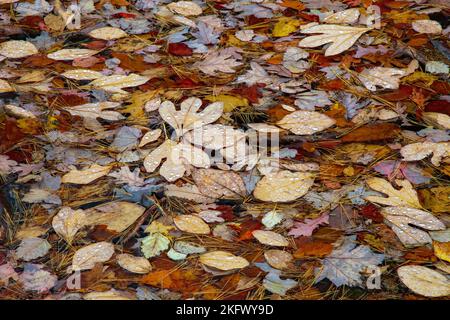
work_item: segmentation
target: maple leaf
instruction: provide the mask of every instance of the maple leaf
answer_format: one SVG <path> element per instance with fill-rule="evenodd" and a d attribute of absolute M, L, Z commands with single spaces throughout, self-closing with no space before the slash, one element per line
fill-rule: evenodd
<path fill-rule="evenodd" d="M 118 184 L 126 184 L 130 186 L 140 187 L 141 186 L 145 185 L 145 182 L 143 178 L 139 177 L 140 172 L 139 168 L 135 168 L 132 172 L 128 166 L 123 166 L 125 167 L 121 167 L 119 171 L 117 171 L 113 172 L 107 175 L 113 177 L 118 180 L 117 181 Z"/>
<path fill-rule="evenodd" d="M 329 220 L 329 218 L 328 214 L 323 214 L 323 215 L 315 219 L 305 219 L 304 223 L 300 222 L 296 222 L 294 223 L 294 227 L 289 231 L 288 235 L 294 236 L 296 238 L 300 236 L 311 236 L 314 230 L 323 224 L 328 224 Z"/>
<path fill-rule="evenodd" d="M 193 64 L 193 67 L 197 68 L 204 73 L 213 76 L 215 76 L 217 72 L 232 73 L 237 72 L 233 68 L 240 66 L 242 63 L 237 61 L 235 57 L 235 53 L 231 52 L 228 50 L 220 50 L 218 51 L 211 52 L 206 55 L 204 60 Z"/>
<path fill-rule="evenodd" d="M 322 262 L 323 266 L 315 269 L 316 278 L 315 283 L 327 278 L 337 286 L 347 285 L 350 286 L 363 286 L 363 281 L 361 275 L 366 269 L 375 267 L 384 261 L 384 254 L 374 254 L 369 247 L 364 245 L 357 246 L 356 241 L 356 236 L 350 236 L 345 238 L 343 244 L 338 248 L 332 251 Z"/>

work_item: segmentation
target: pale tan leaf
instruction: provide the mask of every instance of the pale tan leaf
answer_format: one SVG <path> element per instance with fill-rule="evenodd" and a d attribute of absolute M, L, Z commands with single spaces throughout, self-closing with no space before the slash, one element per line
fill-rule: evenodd
<path fill-rule="evenodd" d="M 139 147 L 142 147 L 148 144 L 149 143 L 156 141 L 161 136 L 162 132 L 162 130 L 158 128 L 158 129 L 148 131 L 148 132 L 144 134 L 144 135 L 141 139 L 140 144 L 139 142 Z"/>
<path fill-rule="evenodd" d="M 276 249 L 271 249 L 273 250 L 268 250 L 264 252 L 264 256 L 268 264 L 274 268 L 282 270 L 283 269 L 287 269 L 290 265 L 294 259 L 292 255 L 288 252 Z"/>
<path fill-rule="evenodd" d="M 196 185 L 186 184 L 180 187 L 173 185 L 167 185 L 165 188 L 165 195 L 169 197 L 175 197 L 188 200 L 194 201 L 194 202 L 207 204 L 208 203 L 212 203 L 216 201 L 216 199 L 212 197 L 201 194 Z"/>
<path fill-rule="evenodd" d="M 99 242 L 92 244 L 88 245 L 76 251 L 73 257 L 72 262 L 72 271 L 79 271 L 92 269 L 96 263 L 100 263 L 108 261 L 114 253 L 114 245 L 110 243 L 106 242 Z"/>
<path fill-rule="evenodd" d="M 117 256 L 117 262 L 121 267 L 130 272 L 140 274 L 145 274 L 151 271 L 152 267 L 150 263 L 146 258 L 142 257 L 137 257 L 130 254 L 121 254 Z"/>
<path fill-rule="evenodd" d="M 227 147 L 231 147 L 247 136 L 243 131 L 235 129 L 232 127 L 219 124 L 215 124 L 211 125 L 207 125 L 197 128 L 188 132 L 183 135 L 183 139 L 185 139 L 192 144 L 209 149 L 214 150 L 222 149 Z"/>
<path fill-rule="evenodd" d="M 434 112 L 425 112 L 421 114 L 423 118 L 426 122 L 432 123 L 431 124 L 439 129 L 450 130 L 450 116 L 446 114 L 442 113 Z"/>
<path fill-rule="evenodd" d="M 118 111 L 107 110 L 119 107 L 120 103 L 115 102 L 111 102 L 105 101 L 106 102 L 91 103 L 70 107 L 64 108 L 72 115 L 78 116 L 89 119 L 94 119 L 99 118 L 111 121 L 115 121 L 125 119 Z"/>
<path fill-rule="evenodd" d="M 268 133 L 277 133 L 282 131 L 283 130 L 275 126 L 264 123 L 248 123 L 247 125 L 251 128 L 259 132 Z"/>
<path fill-rule="evenodd" d="M 73 70 L 69 70 L 61 74 L 63 76 L 69 79 L 76 80 L 92 80 L 97 79 L 104 76 L 103 75 L 102 73 L 97 71 L 86 69 L 75 69 Z"/>
<path fill-rule="evenodd" d="M 285 129 L 289 130 L 295 134 L 300 135 L 308 135 L 325 130 L 335 124 L 335 120 L 321 113 L 314 111 L 304 111 L 300 110 L 291 113 L 285 116 L 284 118 L 277 122 L 277 125 Z"/>
<path fill-rule="evenodd" d="M 412 291 L 418 294 L 428 297 L 444 297 L 450 295 L 450 280 L 446 277 L 440 273 L 432 269 L 422 266 L 408 265 L 410 266 L 403 266 L 397 269 L 397 272 L 401 281 Z"/>
<path fill-rule="evenodd" d="M 450 157 L 450 142 L 441 142 L 437 143 L 431 142 L 419 142 L 403 146 L 400 151 L 404 161 L 416 161 L 421 160 L 427 157 L 431 154 L 433 154 L 431 158 L 431 163 L 436 166 L 439 166 L 441 161 L 443 157 Z"/>
<path fill-rule="evenodd" d="M 261 179 L 256 186 L 254 193 L 255 198 L 263 201 L 284 202 L 294 201 L 307 193 L 309 189 L 314 183 L 314 176 L 312 173 L 298 172 L 292 172 L 284 170 L 284 171 L 273 172 L 268 174 Z"/>
<path fill-rule="evenodd" d="M 8 82 L 2 79 L 0 79 L 0 93 L 12 92 L 15 91 Z"/>
<path fill-rule="evenodd" d="M 334 24 L 352 24 L 357 22 L 360 15 L 359 9 L 357 8 L 353 8 L 345 10 L 336 12 L 336 13 L 330 15 L 323 19 L 324 24 L 325 23 Z"/>
<path fill-rule="evenodd" d="M 38 53 L 38 49 L 31 42 L 20 40 L 12 40 L 0 43 L 0 55 L 4 56 L 8 58 L 23 58 Z"/>
<path fill-rule="evenodd" d="M 106 40 L 113 40 L 122 38 L 127 36 L 126 32 L 118 28 L 112 27 L 103 27 L 101 28 L 92 30 L 89 34 L 92 37 L 97 39 Z"/>
<path fill-rule="evenodd" d="M 144 212 L 145 208 L 137 204 L 124 201 L 118 201 L 114 202 L 111 202 L 99 205 L 85 210 L 87 220 L 86 225 L 106 225 L 107 229 L 118 233 L 122 232 L 134 223 Z"/>
<path fill-rule="evenodd" d="M 377 67 L 364 70 L 358 74 L 358 77 L 365 87 L 371 91 L 376 91 L 378 86 L 384 89 L 398 89 L 401 78 L 410 74 L 416 69 L 418 68 L 418 61 L 413 59 L 407 68 L 399 69 L 395 68 Z"/>
<path fill-rule="evenodd" d="M 62 177 L 61 181 L 62 183 L 83 184 L 88 184 L 92 182 L 97 179 L 106 175 L 110 172 L 111 168 L 110 166 L 101 166 L 97 164 L 94 164 L 89 167 L 81 170 L 74 169 L 69 172 Z"/>
<path fill-rule="evenodd" d="M 126 292 L 113 289 L 111 289 L 107 291 L 95 292 L 91 292 L 84 295 L 83 298 L 85 300 L 135 300 Z"/>
<path fill-rule="evenodd" d="M 14 105 L 5 105 L 4 108 L 5 112 L 9 115 L 18 118 L 36 118 L 36 117 L 33 113 L 22 108 Z"/>
<path fill-rule="evenodd" d="M 369 201 L 382 204 L 391 206 L 408 207 L 421 209 L 422 207 L 420 203 L 418 198 L 417 193 L 413 188 L 411 184 L 408 180 L 396 180 L 396 182 L 402 189 L 397 190 L 387 181 L 381 178 L 373 177 L 366 181 L 367 185 L 372 189 L 385 194 L 389 197 L 371 196 L 366 196 L 365 199 Z"/>
<path fill-rule="evenodd" d="M 206 266 L 225 271 L 240 269 L 247 267 L 249 263 L 245 258 L 236 256 L 231 253 L 223 251 L 213 251 L 200 255 L 200 262 Z"/>
<path fill-rule="evenodd" d="M 382 209 L 381 212 L 385 220 L 386 224 L 390 226 L 404 245 L 408 247 L 415 246 L 420 246 L 432 243 L 432 240 L 430 236 L 425 230 L 430 230 L 434 231 L 439 230 L 445 230 L 445 225 L 438 219 L 431 214 L 425 211 L 417 209 L 405 207 L 388 207 Z"/>
<path fill-rule="evenodd" d="M 220 118 L 223 112 L 223 102 L 214 102 L 206 107 L 200 112 L 198 112 L 202 104 L 201 100 L 195 97 L 191 97 L 183 101 L 180 106 L 180 111 L 176 110 L 174 104 L 169 101 L 164 101 L 159 108 L 159 112 L 162 118 L 170 125 L 174 128 L 179 137 L 185 133 L 195 128 L 200 127 L 213 122 Z"/>
<path fill-rule="evenodd" d="M 442 32 L 442 27 L 439 23 L 439 22 L 432 20 L 417 20 L 412 22 L 412 26 L 413 30 L 419 33 L 430 34 L 438 34 Z"/>
<path fill-rule="evenodd" d="M 174 223 L 176 227 L 180 230 L 184 232 L 196 234 L 208 234 L 210 233 L 210 229 L 207 223 L 199 217 L 194 215 L 179 215 L 174 218 Z"/>
<path fill-rule="evenodd" d="M 197 16 L 201 14 L 202 10 L 200 6 L 194 2 L 190 1 L 180 1 L 176 2 L 172 2 L 167 5 L 167 6 L 172 12 L 185 16 Z"/>
<path fill-rule="evenodd" d="M 53 228 L 57 234 L 63 238 L 70 244 L 78 231 L 86 225 L 87 221 L 86 215 L 82 209 L 74 210 L 69 207 L 64 207 L 53 217 L 52 224 Z"/>
<path fill-rule="evenodd" d="M 96 79 L 89 84 L 92 87 L 114 93 L 126 93 L 126 91 L 122 90 L 124 88 L 133 87 L 141 85 L 147 82 L 151 77 L 142 76 L 137 74 L 132 74 L 126 75 L 118 75 L 104 76 L 100 78 Z"/>
<path fill-rule="evenodd" d="M 246 195 L 246 190 L 245 185 L 241 177 L 236 173 L 232 171 L 226 171 L 211 169 L 201 169 L 193 171 L 192 177 L 199 190 L 202 194 L 216 198 L 239 198 Z"/>
<path fill-rule="evenodd" d="M 96 54 L 98 52 L 97 51 L 89 49 L 62 49 L 55 52 L 48 54 L 47 57 L 54 60 L 68 61 L 70 60 L 87 58 Z"/>
<path fill-rule="evenodd" d="M 372 28 L 355 27 L 343 26 L 330 24 L 328 25 L 317 25 L 302 30 L 301 33 L 311 34 L 320 33 L 320 35 L 309 36 L 301 40 L 298 45 L 301 47 L 306 47 L 311 48 L 321 46 L 328 43 L 332 44 L 325 50 L 325 56 L 336 55 L 343 52 L 351 47 L 359 38 L 363 34 Z"/>
<path fill-rule="evenodd" d="M 289 241 L 284 237 L 280 234 L 272 231 L 258 230 L 256 230 L 252 232 L 252 234 L 260 243 L 271 246 L 283 246 L 281 247 L 289 246 Z"/>

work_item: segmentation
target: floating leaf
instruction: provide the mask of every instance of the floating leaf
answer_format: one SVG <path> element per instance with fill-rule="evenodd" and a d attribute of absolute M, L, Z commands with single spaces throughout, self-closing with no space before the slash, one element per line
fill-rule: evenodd
<path fill-rule="evenodd" d="M 339 54 L 350 48 L 359 38 L 362 35 L 372 28 L 353 27 L 328 24 L 330 25 L 317 25 L 302 30 L 301 32 L 308 34 L 320 33 L 321 35 L 310 36 L 300 41 L 298 45 L 301 47 L 306 47 L 311 48 L 321 46 L 328 43 L 332 44 L 325 50 L 325 56 L 330 56 Z"/>
<path fill-rule="evenodd" d="M 114 245 L 110 243 L 106 242 L 98 242 L 86 246 L 76 251 L 73 257 L 72 262 L 72 271 L 79 271 L 92 269 L 96 263 L 100 263 L 108 261 L 114 253 Z"/>
<path fill-rule="evenodd" d="M 403 266 L 397 269 L 397 272 L 401 281 L 411 290 L 416 293 L 428 297 L 444 297 L 450 295 L 450 280 L 439 272 L 423 266 L 414 266 Z"/>
<path fill-rule="evenodd" d="M 89 167 L 81 170 L 75 169 L 64 175 L 61 179 L 61 183 L 84 184 L 88 184 L 103 176 L 107 175 L 112 168 L 109 166 L 102 166 L 94 164 Z"/>
<path fill-rule="evenodd" d="M 205 253 L 200 256 L 200 262 L 206 266 L 225 271 L 228 271 L 237 269 L 241 269 L 246 267 L 250 264 L 245 258 L 236 256 L 231 253 L 223 251 L 210 251 L 212 252 Z"/>
<path fill-rule="evenodd" d="M 257 184 L 253 193 L 255 198 L 263 201 L 282 202 L 287 202 L 295 200 L 306 194 L 314 182 L 314 175 L 310 173 L 296 172 L 292 172 L 284 170 L 273 173 L 270 173 L 262 178 Z"/>
<path fill-rule="evenodd" d="M 318 112 L 312 111 L 295 111 L 285 116 L 284 118 L 277 122 L 277 125 L 285 129 L 289 130 L 295 134 L 300 135 L 308 135 L 325 130 L 335 124 L 335 120 L 325 115 Z"/>

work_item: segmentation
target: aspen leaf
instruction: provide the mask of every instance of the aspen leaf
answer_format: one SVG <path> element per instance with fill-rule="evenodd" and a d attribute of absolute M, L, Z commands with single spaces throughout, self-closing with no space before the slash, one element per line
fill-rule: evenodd
<path fill-rule="evenodd" d="M 270 173 L 262 178 L 257 184 L 253 194 L 255 198 L 263 201 L 282 202 L 287 202 L 295 200 L 306 194 L 314 182 L 314 175 L 310 173 L 283 171 L 279 171 L 274 173 Z"/>
<path fill-rule="evenodd" d="M 289 243 L 287 239 L 281 235 L 275 232 L 271 231 L 260 230 L 256 230 L 252 232 L 252 234 L 260 243 L 271 246 L 280 246 L 282 247 L 289 246 Z"/>
<path fill-rule="evenodd" d="M 325 56 L 330 56 L 339 54 L 350 48 L 359 38 L 363 34 L 372 29 L 371 28 L 353 27 L 330 24 L 328 25 L 317 25 L 301 30 L 302 33 L 311 34 L 320 33 L 320 35 L 309 36 L 301 40 L 298 45 L 301 47 L 314 48 L 328 43 L 332 44 L 325 50 Z"/>
<path fill-rule="evenodd" d="M 62 183 L 83 184 L 88 184 L 92 182 L 97 179 L 106 175 L 110 172 L 111 168 L 110 166 L 101 166 L 97 164 L 94 164 L 89 167 L 79 170 L 75 169 L 64 175 L 61 180 Z"/>
<path fill-rule="evenodd" d="M 406 286 L 412 291 L 423 296 L 430 297 L 444 297 L 450 295 L 450 281 L 447 277 L 436 271 L 432 269 L 422 266 L 403 266 L 397 269 L 397 271 L 400 279 L 403 283 Z"/>
<path fill-rule="evenodd" d="M 11 40 L 4 42 L 0 43 L 0 55 L 9 58 L 23 58 L 28 56 L 33 55 L 38 53 L 38 49 L 31 42 L 20 40 Z"/>
<path fill-rule="evenodd" d="M 149 258 L 157 256 L 169 248 L 170 241 L 167 237 L 160 233 L 153 233 L 149 235 L 142 239 L 141 246 L 141 250 L 145 257 L 145 258 Z"/>
<path fill-rule="evenodd" d="M 308 135 L 325 130 L 335 124 L 335 120 L 321 113 L 313 111 L 296 111 L 284 116 L 284 118 L 277 122 L 277 125 L 285 129 L 289 130 L 295 134 L 300 135 Z"/>
<path fill-rule="evenodd" d="M 69 70 L 61 74 L 63 76 L 69 79 L 76 80 L 92 80 L 97 79 L 104 76 L 103 75 L 103 74 L 97 71 L 86 69 L 75 69 L 73 70 Z"/>
<path fill-rule="evenodd" d="M 237 269 L 241 269 L 246 267 L 250 264 L 245 258 L 236 256 L 231 253 L 223 251 L 214 251 L 205 253 L 200 256 L 200 262 L 206 266 L 210 267 L 224 271 L 228 271 Z"/>
<path fill-rule="evenodd" d="M 117 201 L 113 202 L 105 203 L 85 210 L 86 218 L 86 225 L 106 225 L 107 229 L 118 233 L 122 232 L 130 226 L 144 213 L 145 209 L 144 207 L 134 203 L 123 201 Z"/>
<path fill-rule="evenodd" d="M 74 210 L 68 207 L 62 207 L 59 211 L 53 218 L 52 222 L 52 226 L 56 233 L 66 240 L 69 243 L 71 243 L 78 230 L 82 228 L 86 225 L 87 221 L 86 216 L 83 210 Z"/>
<path fill-rule="evenodd" d="M 117 262 L 121 267 L 130 272 L 140 274 L 146 274 L 152 270 L 152 268 L 150 262 L 145 258 L 141 257 L 137 257 L 130 254 L 121 254 L 117 256 Z"/>
<path fill-rule="evenodd" d="M 178 14 L 180 14 L 184 16 L 197 16 L 201 14 L 202 10 L 200 6 L 194 2 L 190 1 L 180 1 L 176 2 L 172 2 L 167 5 L 168 9 Z"/>
<path fill-rule="evenodd" d="M 76 59 L 80 59 L 87 58 L 96 54 L 98 52 L 97 51 L 89 49 L 62 49 L 55 52 L 48 54 L 47 57 L 54 60 L 68 61 Z"/>
<path fill-rule="evenodd" d="M 128 75 L 117 75 L 105 76 L 96 79 L 89 84 L 89 86 L 99 89 L 114 93 L 126 93 L 126 91 L 122 90 L 124 88 L 133 87 L 141 85 L 147 82 L 151 78 L 132 73 Z"/>
<path fill-rule="evenodd" d="M 72 262 L 72 271 L 79 271 L 92 269 L 96 263 L 100 263 L 108 261 L 114 253 L 114 245 L 110 243 L 106 242 L 98 242 L 86 246 L 76 251 L 73 257 Z"/>
<path fill-rule="evenodd" d="M 271 250 L 268 250 L 264 252 L 264 256 L 268 264 L 274 268 L 282 270 L 288 268 L 294 259 L 291 253 L 285 251 L 274 249 Z"/>
<path fill-rule="evenodd" d="M 435 255 L 440 259 L 445 261 L 450 262 L 450 242 L 443 242 L 433 241 L 433 247 Z"/>
<path fill-rule="evenodd" d="M 127 33 L 122 30 L 118 28 L 112 27 L 103 27 L 101 28 L 92 30 L 89 34 L 92 37 L 97 39 L 106 40 L 114 40 L 122 38 L 127 36 Z"/>
<path fill-rule="evenodd" d="M 272 33 L 273 37 L 284 37 L 298 30 L 298 29 L 300 25 L 301 24 L 299 20 L 294 19 L 286 17 L 281 17 L 278 21 L 274 26 Z"/>
<path fill-rule="evenodd" d="M 210 233 L 210 229 L 208 225 L 199 217 L 194 215 L 179 215 L 174 218 L 174 223 L 176 227 L 180 230 L 188 233 L 199 234 L 208 234 Z"/>

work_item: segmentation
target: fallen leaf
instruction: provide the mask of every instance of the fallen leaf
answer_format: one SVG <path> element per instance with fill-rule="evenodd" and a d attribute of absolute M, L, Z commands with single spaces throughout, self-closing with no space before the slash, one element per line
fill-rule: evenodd
<path fill-rule="evenodd" d="M 245 258 L 236 256 L 231 253 L 223 251 L 213 251 L 200 255 L 200 262 L 206 266 L 225 271 L 229 271 L 237 269 L 241 269 L 246 267 L 250 264 Z"/>
<path fill-rule="evenodd" d="M 420 266 L 403 266 L 399 268 L 398 267 L 397 272 L 401 281 L 412 291 L 418 294 L 428 297 L 444 297 L 450 295 L 450 282 L 447 277 L 432 269 L 426 267 Z"/>
<path fill-rule="evenodd" d="M 79 271 L 92 269 L 96 263 L 108 261 L 114 253 L 114 245 L 110 243 L 106 242 L 98 242 L 86 246 L 76 251 L 73 257 L 72 262 L 71 271 Z"/>
<path fill-rule="evenodd" d="M 89 184 L 97 179 L 106 175 L 110 172 L 111 168 L 110 166 L 101 166 L 97 164 L 94 164 L 89 167 L 81 170 L 74 169 L 72 170 L 61 178 L 61 183 L 84 184 Z"/>
<path fill-rule="evenodd" d="M 335 124 L 335 120 L 325 115 L 318 112 L 312 111 L 295 111 L 285 116 L 284 118 L 277 122 L 277 125 L 285 129 L 289 130 L 295 134 L 300 135 L 310 135 L 324 130 L 334 125 Z"/>
<path fill-rule="evenodd" d="M 210 233 L 210 229 L 208 225 L 201 218 L 194 215 L 188 215 L 184 214 L 186 215 L 180 215 L 175 217 L 174 219 L 174 223 L 179 230 L 189 233 L 198 234 L 208 234 Z"/>

